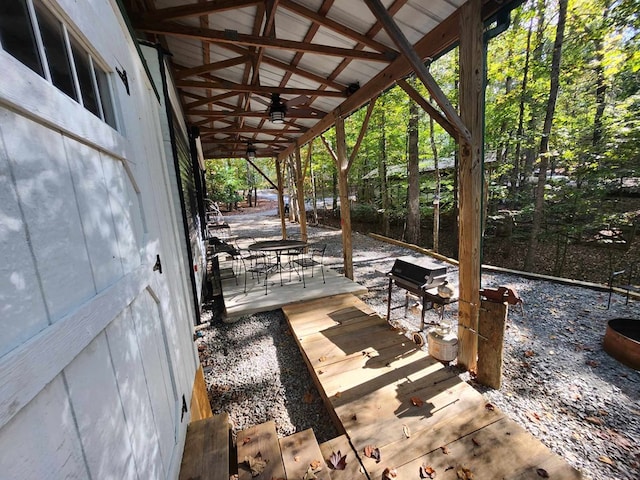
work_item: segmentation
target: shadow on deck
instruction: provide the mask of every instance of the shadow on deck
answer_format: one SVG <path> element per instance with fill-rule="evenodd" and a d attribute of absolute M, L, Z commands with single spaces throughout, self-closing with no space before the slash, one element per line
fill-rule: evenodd
<path fill-rule="evenodd" d="M 420 468 L 427 465 L 435 470 L 439 479 L 463 478 L 465 468 L 477 478 L 535 479 L 544 478 L 581 479 L 581 474 L 521 427 L 487 402 L 478 392 L 460 378 L 457 371 L 435 360 L 399 332 L 393 329 L 364 303 L 352 295 L 339 295 L 333 297 L 285 306 L 283 310 L 301 350 L 313 378 L 338 429 L 346 434 L 370 478 L 380 478 L 384 468 L 396 468 L 399 478 L 422 478 Z M 367 446 L 378 448 L 380 453 L 379 462 L 362 454 Z"/>

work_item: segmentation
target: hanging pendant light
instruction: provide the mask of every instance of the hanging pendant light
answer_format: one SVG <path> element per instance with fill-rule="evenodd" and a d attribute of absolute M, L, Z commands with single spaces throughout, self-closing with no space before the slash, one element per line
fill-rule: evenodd
<path fill-rule="evenodd" d="M 272 96 L 272 101 L 271 105 L 269 109 L 269 115 L 271 123 L 279 124 L 283 124 L 284 122 L 286 111 L 286 107 L 280 99 L 280 95 L 275 92 Z"/>
<path fill-rule="evenodd" d="M 246 155 L 249 160 L 254 160 L 256 157 L 256 150 L 252 143 L 249 143 L 247 147 Z"/>

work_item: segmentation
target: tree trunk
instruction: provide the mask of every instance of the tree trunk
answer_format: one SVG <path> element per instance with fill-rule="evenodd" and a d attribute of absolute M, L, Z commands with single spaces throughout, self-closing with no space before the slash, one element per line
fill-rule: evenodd
<path fill-rule="evenodd" d="M 530 105 L 530 118 L 527 129 L 529 136 L 525 153 L 525 163 L 523 175 L 525 179 L 532 175 L 536 156 L 536 148 L 535 143 L 530 136 L 538 130 L 539 118 L 541 109 L 535 100 L 531 100 Z M 536 21 L 537 25 L 535 40 L 535 47 L 532 53 L 531 62 L 531 67 L 541 64 L 543 54 L 545 19 L 545 0 L 538 0 L 536 5 L 537 15 Z"/>
<path fill-rule="evenodd" d="M 311 181 L 312 193 L 313 221 L 314 225 L 318 225 L 318 219 L 316 191 L 316 183 L 315 174 L 313 169 L 312 160 L 310 156 L 309 162 L 310 178 Z M 313 142 L 312 141 L 309 148 L 313 148 L 312 147 Z"/>
<path fill-rule="evenodd" d="M 524 267 L 525 271 L 531 271 L 533 266 L 533 260 L 538 244 L 538 238 L 544 214 L 544 195 L 547 171 L 549 160 L 549 142 L 559 87 L 560 67 L 562 55 L 562 50 L 568 0 L 559 0 L 559 7 L 558 20 L 552 58 L 550 84 L 550 88 L 540 146 L 540 160 L 539 173 L 536 193 L 535 206 L 532 229 Z"/>
<path fill-rule="evenodd" d="M 516 145 L 513 174 L 511 177 L 511 194 L 514 199 L 520 185 L 521 165 L 521 155 L 522 143 L 524 136 L 524 124 L 525 104 L 528 93 L 528 76 L 530 61 L 530 54 L 531 40 L 533 25 L 533 20 L 531 20 L 529 26 L 527 36 L 527 41 L 525 57 L 525 63 L 523 71 L 523 75 L 520 98 L 518 120 L 518 125 L 516 137 Z"/>
<path fill-rule="evenodd" d="M 338 205 L 338 174 L 337 169 L 335 166 L 332 173 L 332 194 L 333 198 L 332 200 L 333 204 L 332 206 L 332 210 L 334 214 L 334 216 L 337 211 Z"/>
<path fill-rule="evenodd" d="M 378 173 L 379 173 L 380 184 L 381 206 L 383 211 L 382 216 L 382 228 L 384 236 L 388 237 L 390 232 L 389 215 L 389 198 L 387 178 L 387 168 L 386 145 L 386 126 L 384 106 L 384 96 L 383 98 L 382 106 L 381 123 L 380 156 Z"/>
<path fill-rule="evenodd" d="M 418 108 L 416 103 L 411 100 L 409 113 L 408 134 L 408 141 L 409 145 L 408 152 L 408 194 L 407 217 L 407 241 L 419 246 L 420 238 L 420 183 L 418 141 L 419 133 L 418 119 L 419 121 Z"/>
<path fill-rule="evenodd" d="M 434 171 L 435 183 L 433 207 L 433 251 L 438 252 L 439 250 L 439 239 L 440 217 L 440 186 L 441 178 L 440 178 L 438 153 L 434 133 L 434 122 L 431 116 L 429 120 L 430 132 L 430 141 L 434 162 Z"/>
<path fill-rule="evenodd" d="M 603 44 L 603 39 L 604 33 L 602 29 L 598 29 L 597 36 L 594 41 L 595 59 L 595 69 L 597 81 L 596 88 L 596 110 L 594 118 L 594 124 L 592 144 L 596 151 L 595 154 L 599 151 L 603 132 L 602 119 L 604 114 L 607 86 L 605 76 Z M 610 2 L 606 1 L 604 5 L 605 9 L 603 13 L 603 25 L 607 25 L 610 8 Z"/>

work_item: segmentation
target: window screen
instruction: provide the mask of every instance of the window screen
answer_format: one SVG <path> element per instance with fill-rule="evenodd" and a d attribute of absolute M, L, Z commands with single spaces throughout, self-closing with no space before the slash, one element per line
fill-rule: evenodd
<path fill-rule="evenodd" d="M 90 60 L 87 52 L 82 49 L 76 42 L 72 40 L 71 43 L 76 70 L 84 107 L 93 113 L 97 116 L 100 116 L 100 113 L 97 101 L 96 94 L 94 87 L 93 75 Z"/>

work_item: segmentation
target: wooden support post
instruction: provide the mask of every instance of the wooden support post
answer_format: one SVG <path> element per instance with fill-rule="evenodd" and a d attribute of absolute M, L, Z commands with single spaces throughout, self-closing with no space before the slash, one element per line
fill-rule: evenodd
<path fill-rule="evenodd" d="M 302 166 L 300 148 L 298 145 L 295 150 L 295 163 L 296 187 L 299 211 L 299 219 L 301 239 L 302 241 L 306 242 L 308 238 L 307 233 L 307 228 L 306 211 L 304 191 L 304 170 Z"/>
<path fill-rule="evenodd" d="M 286 222 L 284 214 L 283 178 L 282 179 L 281 163 L 282 163 L 278 157 L 276 160 L 276 168 L 278 187 L 278 197 L 279 215 L 281 223 L 281 230 L 282 238 L 285 239 L 287 238 L 286 229 Z"/>
<path fill-rule="evenodd" d="M 491 388 L 498 389 L 501 387 L 502 376 L 504 335 L 508 309 L 507 303 L 499 303 L 486 300 L 482 300 L 479 316 L 478 334 L 478 353 L 477 376 L 478 382 Z"/>
<path fill-rule="evenodd" d="M 344 276 L 352 280 L 354 279 L 352 257 L 352 236 L 350 212 L 350 206 L 348 192 L 348 183 L 349 161 L 346 148 L 346 139 L 343 119 L 338 117 L 335 124 L 337 145 L 336 148 L 336 154 L 338 173 L 341 223 L 343 254 Z"/>
<path fill-rule="evenodd" d="M 481 150 L 483 140 L 482 119 L 484 94 L 483 89 L 483 47 L 481 14 L 482 0 L 470 0 L 461 7 L 460 28 L 460 116 L 471 134 L 471 143 L 460 135 L 459 186 L 459 325 L 458 331 L 459 343 L 458 364 L 470 370 L 476 370 L 478 341 L 475 333 L 477 330 L 480 298 L 479 294 L 481 269 L 480 257 L 481 231 L 482 165 Z"/>

